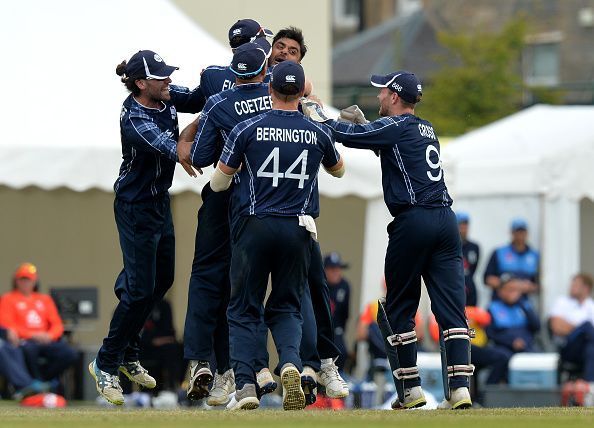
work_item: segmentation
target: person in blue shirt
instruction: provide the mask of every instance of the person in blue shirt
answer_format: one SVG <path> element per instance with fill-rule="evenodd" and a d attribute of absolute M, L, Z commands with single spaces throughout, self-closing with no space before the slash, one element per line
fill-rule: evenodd
<path fill-rule="evenodd" d="M 124 101 L 120 116 L 121 141 L 123 161 L 114 187 L 115 193 L 114 212 L 120 240 L 124 266 L 115 283 L 115 294 L 119 300 L 112 317 L 108 334 L 95 359 L 89 365 L 89 371 L 95 380 L 98 393 L 112 403 L 120 406 L 124 401 L 117 373 L 121 372 L 133 381 L 147 388 L 155 388 L 156 382 L 138 362 L 141 329 L 156 303 L 160 301 L 171 286 L 174 278 L 175 242 L 168 190 L 172 183 L 175 165 L 178 160 L 176 146 L 179 135 L 177 111 L 193 113 L 201 111 L 205 101 L 200 91 L 172 85 L 170 76 L 177 67 L 170 66 L 155 52 L 143 49 L 117 66 L 116 71 L 131 94 Z"/>
<path fill-rule="evenodd" d="M 466 296 L 466 306 L 477 306 L 477 291 L 474 276 L 479 262 L 480 254 L 480 250 L 478 244 L 468 239 L 468 232 L 470 220 L 470 216 L 465 212 L 457 212 L 456 217 L 458 221 L 458 226 L 462 244 L 462 248 L 465 286 Z"/>
<path fill-rule="evenodd" d="M 415 106 L 422 98 L 422 85 L 414 74 L 404 71 L 399 71 L 383 76 L 375 75 L 371 76 L 371 84 L 379 88 L 380 119 L 366 124 L 362 113 L 350 111 L 352 118 L 361 124 L 330 120 L 322 114 L 316 117 L 331 128 L 335 140 L 348 147 L 373 150 L 380 155 L 384 201 L 394 219 L 388 226 L 389 241 L 385 261 L 385 274 L 387 289 L 385 308 L 390 326 L 395 334 L 386 340 L 396 348 L 400 367 L 394 368 L 396 378 L 402 382 L 404 395 L 392 406 L 408 408 L 421 406 L 426 403 L 416 362 L 417 355 L 414 317 L 418 307 L 421 291 L 421 278 L 425 282 L 432 304 L 432 310 L 443 333 L 446 348 L 447 370 L 449 378 L 450 399 L 439 404 L 441 408 L 466 408 L 472 405 L 468 385 L 474 368 L 470 363 L 470 334 L 464 312 L 465 299 L 461 244 L 455 214 L 451 209 L 452 201 L 445 184 L 441 162 L 439 140 L 431 123 L 415 115 Z"/>
<path fill-rule="evenodd" d="M 539 253 L 528 245 L 527 241 L 528 235 L 528 224 L 523 218 L 516 218 L 512 220 L 511 227 L 512 240 L 510 244 L 500 247 L 493 251 L 490 258 L 484 274 L 484 280 L 486 285 L 493 289 L 493 299 L 497 298 L 496 290 L 502 284 L 501 276 L 505 274 L 514 276 L 518 280 L 522 294 L 525 296 L 539 292 Z"/>
<path fill-rule="evenodd" d="M 491 318 L 491 323 L 486 329 L 487 335 L 500 351 L 505 352 L 509 359 L 514 353 L 523 352 L 530 352 L 535 350 L 534 345 L 535 334 L 540 330 L 540 321 L 538 315 L 529 300 L 522 297 L 522 279 L 504 273 L 501 277 L 502 284 L 497 289 L 498 299 L 492 301 L 488 308 Z"/>
<path fill-rule="evenodd" d="M 292 61 L 285 61 L 274 68 L 269 86 L 274 109 L 237 124 L 229 136 L 211 180 L 211 188 L 216 192 L 227 191 L 235 173 L 239 170 L 238 198 L 236 212 L 239 217 L 232 231 L 231 294 L 228 312 L 231 358 L 235 374 L 237 391 L 228 408 L 235 409 L 252 409 L 260 406 L 256 391 L 254 358 L 262 331 L 258 328 L 269 276 L 272 282 L 271 292 L 266 302 L 264 319 L 273 336 L 279 356 L 280 377 L 283 388 L 283 409 L 304 409 L 306 403 L 300 376 L 302 365 L 299 353 L 301 338 L 301 300 L 311 258 L 311 239 L 316 237 L 315 218 L 319 213 L 319 198 L 317 184 L 317 174 L 321 163 L 330 174 L 340 177 L 344 172 L 343 162 L 334 147 L 334 142 L 329 132 L 320 125 L 304 117 L 297 109 L 304 92 L 305 78 L 302 66 Z"/>

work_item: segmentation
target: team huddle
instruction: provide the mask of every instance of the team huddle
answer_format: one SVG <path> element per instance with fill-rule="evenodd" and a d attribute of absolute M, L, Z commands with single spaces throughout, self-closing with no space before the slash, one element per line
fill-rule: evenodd
<path fill-rule="evenodd" d="M 272 371 L 281 379 L 284 410 L 299 410 L 315 402 L 318 389 L 331 398 L 344 398 L 350 393 L 334 362 L 340 353 L 335 344 L 329 297 L 315 221 L 320 214 L 318 180 L 320 166 L 337 180 L 349 172 L 334 143 L 374 151 L 380 156 L 385 202 L 395 220 L 388 226 L 389 242 L 385 267 L 387 294 L 378 316 L 398 393 L 392 408 L 413 408 L 426 404 L 416 363 L 414 317 L 420 296 L 421 276 L 427 285 L 443 340 L 444 401 L 439 407 L 453 409 L 470 407 L 469 377 L 474 372 L 470 360 L 470 335 L 464 313 L 464 286 L 460 238 L 441 169 L 439 143 L 430 123 L 414 115 L 414 105 L 421 100 L 422 88 L 414 74 L 405 71 L 371 77 L 371 83 L 380 88 L 380 120 L 369 123 L 355 105 L 341 111 L 339 120 L 329 120 L 300 64 L 307 50 L 301 30 L 290 26 L 274 34 L 252 19 L 240 19 L 228 30 L 233 57 L 230 65 L 206 67 L 195 90 L 170 84 L 174 68 L 153 51 L 140 51 L 115 69 L 130 93 L 124 102 L 120 119 L 123 161 L 115 185 L 114 210 L 124 265 L 114 287 L 119 300 L 103 344 L 89 368 L 100 394 L 111 403 L 124 404 L 119 372 L 145 388 L 155 388 L 155 380 L 139 362 L 139 337 L 146 318 L 174 282 L 175 240 L 168 192 L 177 162 L 193 177 L 208 165 L 216 167 L 208 183 L 202 189 L 184 332 L 184 356 L 190 363 L 187 397 L 193 400 L 205 399 L 210 406 L 225 406 L 230 410 L 258 408 L 263 395 L 276 391 L 278 385 L 270 370 L 266 336 L 271 332 L 280 361 Z M 177 112 L 201 114 L 180 133 Z"/>

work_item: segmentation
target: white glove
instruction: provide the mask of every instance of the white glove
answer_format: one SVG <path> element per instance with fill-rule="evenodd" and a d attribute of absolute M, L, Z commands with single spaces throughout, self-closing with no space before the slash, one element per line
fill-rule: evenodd
<path fill-rule="evenodd" d="M 319 103 L 313 100 L 306 98 L 301 98 L 300 102 L 302 107 L 303 113 L 305 116 L 317 122 L 323 123 L 330 119 L 322 107 Z"/>
<path fill-rule="evenodd" d="M 340 111 L 339 120 L 350 122 L 357 124 L 365 124 L 370 122 L 365 118 L 364 114 L 357 105 L 352 105 Z"/>

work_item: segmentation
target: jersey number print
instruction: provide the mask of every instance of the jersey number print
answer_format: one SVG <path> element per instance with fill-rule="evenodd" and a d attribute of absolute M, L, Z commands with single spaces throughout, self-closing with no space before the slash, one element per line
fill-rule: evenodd
<path fill-rule="evenodd" d="M 288 168 L 284 173 L 279 172 L 279 147 L 275 147 L 261 165 L 257 172 L 257 177 L 266 178 L 272 178 L 272 186 L 277 188 L 279 180 L 283 178 L 299 180 L 298 188 L 303 189 L 304 187 L 305 180 L 309 179 L 309 175 L 306 174 L 306 170 L 308 155 L 308 149 L 303 150 L 297 158 Z M 301 165 L 301 170 L 299 174 L 294 173 L 294 171 L 300 163 Z M 272 161 L 272 172 L 265 171 Z"/>

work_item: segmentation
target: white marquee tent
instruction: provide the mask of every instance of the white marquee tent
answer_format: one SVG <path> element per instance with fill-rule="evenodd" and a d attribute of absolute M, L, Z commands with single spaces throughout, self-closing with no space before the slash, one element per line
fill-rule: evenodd
<path fill-rule="evenodd" d="M 72 0 L 56 0 L 49 2 L 25 0 L 11 4 L 0 19 L 0 29 L 3 39 L 16 41 L 7 45 L 3 53 L 8 65 L 0 70 L 0 78 L 7 83 L 2 115 L 8 122 L 0 139 L 0 183 L 15 188 L 34 186 L 49 189 L 66 186 L 79 192 L 94 188 L 111 191 L 121 159 L 118 118 L 121 103 L 127 94 L 115 74 L 115 65 L 138 50 L 148 48 L 155 50 L 169 63 L 181 67 L 172 76 L 175 83 L 194 88 L 198 83 L 200 70 L 209 65 L 229 63 L 231 52 L 206 33 L 167 0 L 142 0 L 83 2 Z M 336 197 L 352 194 L 366 198 L 381 195 L 381 188 L 377 186 L 379 171 L 369 171 L 369 162 L 377 163 L 372 153 L 345 150 L 350 173 L 346 180 L 333 180 L 328 177 L 321 178 L 321 192 L 327 196 Z M 199 182 L 186 178 L 182 170 L 178 169 L 172 192 L 199 189 L 209 177 L 205 174 Z M 192 118 L 183 114 L 181 126 Z M 89 23 L 100 23 L 89 28 Z"/>
<path fill-rule="evenodd" d="M 0 141 L 0 184 L 17 190 L 32 186 L 47 190 L 64 187 L 81 193 L 95 188 L 110 193 L 121 162 L 118 119 L 121 103 L 127 94 L 115 73 L 116 64 L 140 49 L 154 49 L 170 64 L 181 67 L 172 76 L 174 83 L 192 87 L 198 84 L 200 70 L 209 65 L 229 63 L 231 55 L 229 49 L 210 36 L 167 0 L 106 0 L 87 2 L 72 0 L 56 0 L 50 1 L 23 0 L 6 4 L 0 17 L 0 36 L 7 42 L 3 46 L 4 66 L 0 71 L 6 102 L 2 104 L 3 131 Z M 385 226 L 375 220 L 387 212 L 381 200 L 382 191 L 378 159 L 371 152 L 341 148 L 349 172 L 341 181 L 324 174 L 320 174 L 320 191 L 322 195 L 334 198 L 352 195 L 374 202 L 367 220 L 364 255 L 371 261 L 364 265 L 371 297 L 377 291 L 383 263 L 382 257 L 370 257 L 377 247 L 381 254 L 385 246 Z M 198 193 L 209 177 L 210 171 L 196 179 L 189 178 L 181 168 L 177 168 L 171 193 L 190 191 Z M 189 123 L 191 116 L 181 114 L 179 126 Z M 369 299 L 364 293 L 362 302 Z"/>
<path fill-rule="evenodd" d="M 455 209 L 467 211 L 471 216 L 471 236 L 481 244 L 483 262 L 476 278 L 481 285 L 483 269 L 492 249 L 509 241 L 509 225 L 512 218 L 519 216 L 529 220 L 529 233 L 532 244 L 542 250 L 541 279 L 543 284 L 542 307 L 547 311 L 556 295 L 566 293 L 570 277 L 581 269 L 593 272 L 594 261 L 591 257 L 593 242 L 588 238 L 594 228 L 594 218 L 590 203 L 594 196 L 594 127 L 594 106 L 559 106 L 537 105 L 454 139 L 444 150 L 442 158 L 449 187 L 455 201 Z M 485 298 L 488 293 L 481 286 Z"/>

